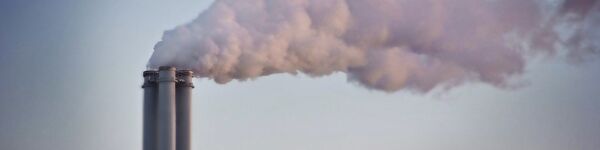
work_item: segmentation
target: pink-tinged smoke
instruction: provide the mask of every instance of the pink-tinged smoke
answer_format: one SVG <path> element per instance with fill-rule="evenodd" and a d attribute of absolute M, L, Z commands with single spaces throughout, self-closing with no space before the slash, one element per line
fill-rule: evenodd
<path fill-rule="evenodd" d="M 191 22 L 166 32 L 157 45 L 147 67 L 154 68 L 165 65 L 192 69 L 197 77 L 210 78 L 219 83 L 226 83 L 234 79 L 246 80 L 277 73 L 302 73 L 312 76 L 323 76 L 338 72 L 347 73 L 349 82 L 356 82 L 368 88 L 391 92 L 406 89 L 425 93 L 437 87 L 451 87 L 467 82 L 482 82 L 501 87 L 507 86 L 509 78 L 524 72 L 527 55 L 543 53 L 549 55 L 561 50 L 575 58 L 582 58 L 592 53 L 598 53 L 600 48 L 600 3 L 594 0 L 380 0 L 216 0 L 210 7 Z"/>

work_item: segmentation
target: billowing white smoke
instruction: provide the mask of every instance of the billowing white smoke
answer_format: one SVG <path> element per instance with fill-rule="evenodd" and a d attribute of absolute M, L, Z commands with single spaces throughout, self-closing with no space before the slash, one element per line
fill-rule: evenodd
<path fill-rule="evenodd" d="M 366 87 L 391 92 L 404 89 L 426 92 L 438 86 L 449 87 L 469 81 L 478 81 L 501 87 L 506 85 L 508 79 L 523 72 L 527 55 L 542 52 L 552 53 L 557 50 L 563 50 L 576 58 L 599 52 L 600 3 L 595 0 L 568 0 L 564 2 L 557 0 L 216 0 L 211 7 L 191 22 L 166 32 L 161 42 L 157 44 L 148 65 L 149 69 L 167 65 L 192 69 L 197 77 L 213 78 L 217 83 L 227 83 L 233 79 L 244 80 L 277 73 L 302 73 L 312 76 L 323 76 L 338 72 L 347 73 L 350 82 L 357 82 Z"/>

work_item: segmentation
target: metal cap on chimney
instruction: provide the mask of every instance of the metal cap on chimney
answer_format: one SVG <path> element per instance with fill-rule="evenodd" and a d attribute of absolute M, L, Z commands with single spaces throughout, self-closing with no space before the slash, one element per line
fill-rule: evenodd
<path fill-rule="evenodd" d="M 158 75 L 158 72 L 156 71 L 144 71 L 143 73 L 144 81 L 144 85 L 143 83 L 142 88 L 148 87 L 152 87 L 157 85 L 153 83 L 156 83 L 156 79 Z"/>
<path fill-rule="evenodd" d="M 143 73 L 143 77 L 147 77 L 156 75 L 159 73 L 156 71 L 147 70 L 149 71 L 144 71 Z"/>
<path fill-rule="evenodd" d="M 190 70 L 178 70 L 176 73 L 178 80 L 177 86 L 180 87 L 189 87 L 194 88 L 194 86 L 192 80 L 193 76 L 193 72 Z"/>

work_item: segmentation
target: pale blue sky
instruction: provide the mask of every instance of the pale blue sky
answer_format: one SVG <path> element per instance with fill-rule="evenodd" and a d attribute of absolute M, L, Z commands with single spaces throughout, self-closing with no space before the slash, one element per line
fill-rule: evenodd
<path fill-rule="evenodd" d="M 526 86 L 512 90 L 500 89 L 477 83 L 468 84 L 448 91 L 423 94 L 400 92 L 391 94 L 368 90 L 346 81 L 345 75 L 340 73 L 316 79 L 304 76 L 276 75 L 265 77 L 249 82 L 235 82 L 220 86 L 208 80 L 196 79 L 193 106 L 193 148 L 205 150 L 367 150 L 396 150 L 400 149 L 423 150 L 449 149 L 454 150 L 503 150 L 507 149 L 526 150 L 593 150 L 600 147 L 600 114 L 600 61 L 596 60 L 577 65 L 568 65 L 561 59 L 546 59 L 538 58 L 528 67 L 527 72 L 521 79 Z M 142 104 L 141 74 L 155 42 L 159 40 L 163 31 L 188 22 L 209 5 L 212 1 L 192 0 L 170 1 L 114 0 L 92 1 L 66 0 L 30 0 L 32 1 L 0 2 L 0 126 L 0 150 L 29 150 L 36 149 L 59 150 L 141 150 Z"/>

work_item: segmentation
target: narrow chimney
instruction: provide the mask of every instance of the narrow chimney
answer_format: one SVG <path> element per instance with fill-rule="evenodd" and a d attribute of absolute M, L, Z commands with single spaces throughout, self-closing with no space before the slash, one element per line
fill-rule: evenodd
<path fill-rule="evenodd" d="M 143 74 L 144 79 L 144 83 L 142 87 L 144 89 L 143 124 L 143 150 L 156 150 L 156 131 L 157 115 L 156 111 L 157 107 L 157 92 L 158 88 L 156 80 L 157 80 L 158 72 L 154 71 L 145 71 Z"/>
<path fill-rule="evenodd" d="M 157 133 L 156 135 L 158 139 L 157 144 L 157 150 L 175 150 L 176 146 L 175 144 L 176 140 L 176 127 L 175 129 L 176 123 L 176 112 L 175 114 L 176 108 L 175 104 L 176 98 L 176 75 L 174 67 L 169 67 L 163 66 L 159 67 L 158 84 L 158 103 L 157 110 L 158 116 L 157 129 Z"/>
<path fill-rule="evenodd" d="M 176 93 L 176 150 L 191 150 L 191 110 L 192 88 L 194 88 L 192 81 L 192 71 L 188 70 L 181 70 L 177 72 L 177 77 L 178 79 Z"/>

